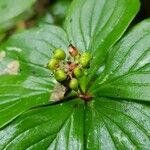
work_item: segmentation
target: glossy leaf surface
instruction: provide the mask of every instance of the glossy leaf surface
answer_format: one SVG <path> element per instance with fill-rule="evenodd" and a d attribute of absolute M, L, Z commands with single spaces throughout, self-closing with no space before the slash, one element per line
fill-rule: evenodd
<path fill-rule="evenodd" d="M 86 133 L 87 137 L 86 142 L 87 143 L 86 148 L 89 149 L 100 150 L 98 149 L 106 150 L 123 149 L 121 150 L 134 149 L 149 149 L 150 141 L 150 136 L 149 138 L 150 132 L 150 112 L 149 105 L 141 104 L 133 102 L 121 101 L 116 99 L 97 97 L 99 98 L 95 98 L 91 103 L 90 102 L 87 108 L 86 121 L 87 126 Z"/>
<path fill-rule="evenodd" d="M 52 94 L 54 86 L 53 82 L 54 82 L 53 76 L 51 76 L 51 72 L 46 69 L 46 65 L 51 57 L 52 52 L 56 48 L 62 48 L 67 49 L 68 44 L 67 43 L 67 39 L 65 42 L 65 36 L 66 38 L 65 32 L 61 29 L 57 27 L 53 26 L 43 26 L 36 29 L 17 34 L 11 38 L 4 44 L 0 47 L 1 51 L 5 56 L 1 57 L 0 64 L 0 74 L 4 74 L 0 78 L 0 116 L 2 116 L 0 119 L 0 126 L 5 125 L 17 116 L 23 112 L 33 107 L 45 104 L 49 104 L 54 99 L 49 99 Z M 17 76 L 5 76 L 5 74 L 11 74 L 11 72 L 7 73 L 7 69 L 12 70 L 16 67 L 11 65 L 11 63 L 18 60 L 19 64 L 18 72 L 16 72 Z"/>
<path fill-rule="evenodd" d="M 65 31 L 60 28 L 56 26 L 50 25 L 44 25 L 37 28 L 27 31 L 17 34 L 12 37 L 4 44 L 0 47 L 1 50 L 6 52 L 6 57 L 0 65 L 2 65 L 2 67 L 6 67 L 4 65 L 11 60 L 18 60 L 20 64 L 20 69 L 22 70 L 22 74 L 33 74 L 37 76 L 49 76 L 50 72 L 46 69 L 46 66 L 52 55 L 54 50 L 57 48 L 61 48 L 65 50 L 67 50 L 69 44 Z"/>
<path fill-rule="evenodd" d="M 150 78 L 149 73 L 150 69 L 149 58 L 150 24 L 149 20 L 143 22 L 133 29 L 121 40 L 112 49 L 112 47 L 124 32 L 131 21 L 138 11 L 139 5 L 138 0 L 74 0 L 70 8 L 65 24 L 66 34 L 63 29 L 55 26 L 47 25 L 41 26 L 31 30 L 16 34 L 5 43 L 0 46 L 0 74 L 3 74 L 0 79 L 0 149 L 25 149 L 76 150 L 85 149 L 104 150 L 119 149 L 123 150 L 130 149 L 149 149 L 150 145 L 150 103 L 149 105 Z M 90 102 L 85 102 L 80 99 L 73 99 L 69 98 L 52 103 L 53 100 L 51 96 L 54 92 L 54 80 L 46 66 L 52 55 L 53 50 L 57 48 L 61 48 L 67 51 L 70 42 L 81 51 L 89 50 L 94 56 L 90 70 L 91 74 L 90 78 L 94 75 L 98 77 L 92 80 L 93 82 L 88 89 L 90 89 L 89 93 L 93 96 Z M 19 67 L 15 75 L 10 75 L 12 73 L 4 73 L 3 70 L 8 67 L 12 61 L 19 61 Z M 81 87 L 83 91 L 87 90 L 88 83 L 81 79 L 84 83 Z M 105 56 L 109 49 L 110 50 L 105 64 L 104 62 Z M 102 63 L 104 68 L 97 72 Z M 60 94 L 61 90 L 57 90 L 56 94 Z"/>
<path fill-rule="evenodd" d="M 150 20 L 146 20 L 138 25 L 123 38 L 112 50 L 109 55 L 108 59 L 106 63 L 106 67 L 102 76 L 97 83 L 99 84 L 97 89 L 94 86 L 93 90 L 101 95 L 105 95 L 113 97 L 142 100 L 150 101 L 150 47 Z"/>
<path fill-rule="evenodd" d="M 52 149 L 61 150 L 71 149 L 78 150 L 82 150 L 83 148 L 83 114 L 83 104 L 78 101 L 80 100 L 75 100 L 77 101 L 73 101 L 62 104 L 50 106 L 43 107 L 35 109 L 32 110 L 22 115 L 17 119 L 11 123 L 12 124 L 4 129 L 5 130 L 0 131 L 0 149 L 36 149 L 34 150 L 41 149 L 47 149 L 54 150 Z"/>
<path fill-rule="evenodd" d="M 50 102 L 50 96 L 52 92 L 53 88 L 53 84 L 50 78 L 42 78 L 38 77 L 38 78 L 31 76 L 26 77 L 20 76 L 0 76 L 0 127 L 2 127 L 7 124 L 22 113 L 27 110 L 33 107 L 41 105 L 49 104 Z"/>

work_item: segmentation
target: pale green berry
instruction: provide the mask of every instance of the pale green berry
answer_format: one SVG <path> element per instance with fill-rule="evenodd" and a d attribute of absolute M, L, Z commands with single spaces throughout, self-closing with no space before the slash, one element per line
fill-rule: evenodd
<path fill-rule="evenodd" d="M 65 52 L 61 49 L 56 49 L 54 52 L 54 58 L 61 60 L 63 60 L 67 57 L 66 56 Z"/>
<path fill-rule="evenodd" d="M 59 82 L 61 82 L 67 79 L 67 77 L 66 73 L 62 70 L 59 70 L 55 72 L 55 79 Z"/>
<path fill-rule="evenodd" d="M 75 91 L 78 90 L 78 80 L 76 78 L 72 78 L 69 84 L 70 89 L 75 90 Z"/>
<path fill-rule="evenodd" d="M 51 59 L 48 64 L 49 65 L 47 65 L 50 70 L 56 70 L 59 66 L 59 61 L 56 59 Z"/>
<path fill-rule="evenodd" d="M 91 59 L 91 55 L 87 52 L 83 53 L 80 57 L 79 62 L 84 68 L 88 67 Z"/>
<path fill-rule="evenodd" d="M 78 67 L 77 66 L 74 70 L 74 76 L 77 78 L 81 77 L 83 74 L 82 70 Z"/>

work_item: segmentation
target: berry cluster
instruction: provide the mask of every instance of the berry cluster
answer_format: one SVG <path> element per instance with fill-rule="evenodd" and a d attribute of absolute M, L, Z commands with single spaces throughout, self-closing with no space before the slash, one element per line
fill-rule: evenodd
<path fill-rule="evenodd" d="M 89 68 L 91 59 L 91 55 L 87 52 L 82 53 L 82 54 L 72 45 L 70 45 L 69 48 L 69 54 L 71 54 L 67 57 L 66 53 L 61 49 L 60 48 L 56 49 L 53 53 L 53 57 L 49 62 L 47 66 L 52 71 L 54 75 L 56 80 L 67 88 L 71 90 L 77 91 L 81 90 L 79 88 L 79 79 L 87 75 L 87 69 Z"/>

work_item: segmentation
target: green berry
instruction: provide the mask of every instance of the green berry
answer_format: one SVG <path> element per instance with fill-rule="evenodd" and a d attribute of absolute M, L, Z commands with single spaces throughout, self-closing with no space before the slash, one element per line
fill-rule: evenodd
<path fill-rule="evenodd" d="M 61 60 L 63 60 L 67 57 L 66 56 L 65 52 L 61 49 L 56 49 L 54 52 L 54 58 Z"/>
<path fill-rule="evenodd" d="M 77 66 L 74 70 L 74 76 L 77 78 L 81 77 L 83 74 L 82 70 L 78 67 Z"/>
<path fill-rule="evenodd" d="M 74 78 L 72 78 L 69 84 L 69 87 L 73 90 L 78 90 L 78 80 Z"/>
<path fill-rule="evenodd" d="M 83 53 L 80 57 L 79 62 L 84 68 L 88 67 L 91 59 L 91 55 L 87 52 Z"/>
<path fill-rule="evenodd" d="M 65 72 L 63 70 L 59 70 L 57 71 L 56 71 L 55 75 L 55 79 L 59 82 L 61 82 L 65 80 L 66 80 L 67 76 Z"/>
<path fill-rule="evenodd" d="M 59 61 L 55 59 L 51 59 L 48 64 L 48 68 L 51 70 L 54 70 L 58 68 L 59 66 Z"/>

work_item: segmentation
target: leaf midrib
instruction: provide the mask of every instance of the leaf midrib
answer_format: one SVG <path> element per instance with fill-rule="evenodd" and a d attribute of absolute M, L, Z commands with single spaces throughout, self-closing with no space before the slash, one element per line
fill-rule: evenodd
<path fill-rule="evenodd" d="M 149 74 L 149 72 L 143 72 L 145 71 L 139 72 L 139 70 L 132 72 L 124 74 L 124 75 L 116 77 L 116 78 L 109 80 L 104 81 L 103 83 L 99 84 L 99 87 L 97 87 L 91 92 L 93 92 L 97 91 L 103 87 L 104 87 L 110 84 L 111 86 L 111 82 L 112 83 L 125 77 L 127 77 L 131 75 L 138 74 Z M 140 86 L 139 85 L 139 83 L 130 83 L 130 85 Z M 146 85 L 150 86 L 150 84 L 148 83 L 142 83 L 143 86 L 147 86 Z M 128 84 L 125 86 L 129 86 L 129 82 Z"/>

